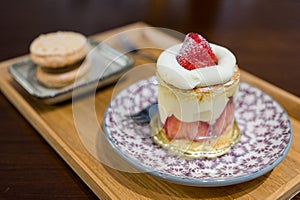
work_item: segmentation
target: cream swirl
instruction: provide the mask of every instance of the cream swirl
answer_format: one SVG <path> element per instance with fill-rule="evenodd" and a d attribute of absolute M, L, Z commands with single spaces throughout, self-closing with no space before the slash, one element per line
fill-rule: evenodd
<path fill-rule="evenodd" d="M 226 82 L 230 80 L 234 72 L 236 61 L 235 56 L 227 49 L 223 47 L 214 44 L 210 44 L 210 45 L 218 60 L 218 64 L 213 66 L 209 66 L 192 70 L 188 70 L 183 67 L 177 62 L 176 57 L 182 45 L 183 44 L 177 44 L 165 50 L 159 57 L 157 61 L 157 71 L 162 79 L 166 82 L 178 88 L 183 89 L 190 89 L 226 83 Z"/>

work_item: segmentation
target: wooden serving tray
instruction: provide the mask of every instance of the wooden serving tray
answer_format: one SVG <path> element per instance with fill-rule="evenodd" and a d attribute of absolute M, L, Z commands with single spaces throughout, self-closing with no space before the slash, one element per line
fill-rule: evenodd
<path fill-rule="evenodd" d="M 155 70 L 155 63 L 138 56 L 132 56 L 135 58 L 136 72 L 126 74 L 115 88 L 113 84 L 100 90 L 94 95 L 86 95 L 79 98 L 55 105 L 48 105 L 32 97 L 14 80 L 8 71 L 8 67 L 13 63 L 21 60 L 28 56 L 24 56 L 0 63 L 0 89 L 22 114 L 95 193 L 100 199 L 218 199 L 284 199 L 288 198 L 300 190 L 300 99 L 287 92 L 272 85 L 244 71 L 240 73 L 243 81 L 259 88 L 274 98 L 289 114 L 293 128 L 293 144 L 286 158 L 270 172 L 265 175 L 250 181 L 232 186 L 210 188 L 192 187 L 175 184 L 164 181 L 145 173 L 130 173 L 117 170 L 111 167 L 115 163 L 125 163 L 122 159 L 118 157 L 106 142 L 102 129 L 103 115 L 112 97 L 122 89 L 143 78 L 153 75 Z M 142 28 L 150 27 L 143 23 L 136 23 L 93 36 L 94 40 L 104 40 L 116 48 L 120 48 L 116 39 L 115 34 L 128 31 L 131 40 L 136 44 L 145 47 L 144 51 L 157 57 L 161 51 L 154 48 L 159 44 L 153 45 L 152 37 L 163 47 L 178 41 L 167 33 L 159 31 L 153 31 L 152 35 L 143 34 Z M 115 159 L 103 164 L 99 160 L 106 156 Z M 86 120 L 86 126 L 78 127 L 78 120 Z M 99 124 L 96 127 L 91 123 L 95 118 Z M 80 118 L 75 112 L 81 113 L 84 119 Z"/>

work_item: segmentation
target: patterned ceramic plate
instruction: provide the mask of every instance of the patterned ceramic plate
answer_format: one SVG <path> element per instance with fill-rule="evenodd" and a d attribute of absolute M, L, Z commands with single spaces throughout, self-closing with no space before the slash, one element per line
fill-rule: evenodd
<path fill-rule="evenodd" d="M 235 116 L 241 132 L 241 137 L 239 142 L 227 153 L 220 157 L 212 159 L 187 159 L 170 154 L 164 149 L 155 144 L 152 139 L 149 126 L 137 126 L 127 115 L 135 113 L 157 100 L 157 82 L 155 76 L 151 78 L 137 82 L 121 92 L 113 99 L 105 114 L 104 125 L 105 133 L 109 142 L 118 154 L 137 168 L 162 179 L 173 182 L 186 185 L 207 187 L 216 186 L 224 186 L 248 181 L 258 177 L 270 171 L 280 163 L 287 154 L 290 148 L 292 141 L 292 129 L 289 118 L 283 108 L 269 96 L 260 90 L 252 86 L 245 83 L 241 83 L 236 104 L 236 111 Z"/>

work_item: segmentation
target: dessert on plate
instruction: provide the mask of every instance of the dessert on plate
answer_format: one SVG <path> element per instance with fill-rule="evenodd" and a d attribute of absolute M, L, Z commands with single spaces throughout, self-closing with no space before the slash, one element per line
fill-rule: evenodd
<path fill-rule="evenodd" d="M 59 32 L 54 32 L 40 35 L 40 36 L 34 39 L 30 46 L 30 55 L 33 62 L 37 65 L 36 72 L 36 77 L 38 81 L 42 84 L 47 87 L 54 88 L 58 88 L 70 85 L 75 81 L 76 77 L 81 78 L 86 75 L 90 68 L 90 63 L 87 61 L 85 59 L 88 52 L 88 47 L 87 38 L 82 34 L 70 31 L 57 31 Z"/>
<path fill-rule="evenodd" d="M 158 89 L 158 114 L 152 118 L 151 125 L 155 142 L 170 151 L 184 156 L 197 158 L 200 157 L 214 157 L 222 155 L 228 151 L 238 141 L 240 133 L 237 125 L 234 119 L 234 105 L 236 93 L 238 89 L 240 75 L 235 56 L 226 48 L 213 44 L 208 43 L 202 36 L 196 33 L 188 33 L 183 43 L 175 45 L 162 52 L 157 61 L 157 76 L 159 84 Z"/>

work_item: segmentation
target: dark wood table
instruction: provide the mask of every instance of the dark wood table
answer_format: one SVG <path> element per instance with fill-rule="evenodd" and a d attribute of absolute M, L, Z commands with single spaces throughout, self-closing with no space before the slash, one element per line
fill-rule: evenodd
<path fill-rule="evenodd" d="M 299 65 L 300 59 L 300 2 L 296 0 L 277 1 L 271 0 L 234 1 L 234 0 L 204 2 L 195 0 L 180 1 L 176 0 L 168 1 L 152 0 L 136 1 L 122 0 L 118 1 L 98 0 L 67 0 L 63 1 L 37 0 L 20 1 L 19 0 L 1 1 L 0 12 L 0 60 L 2 61 L 22 55 L 27 54 L 29 45 L 33 38 L 42 33 L 59 30 L 72 30 L 80 32 L 88 36 L 137 21 L 143 21 L 153 26 L 168 28 L 184 33 L 192 31 L 200 33 L 210 41 L 229 47 L 236 55 L 239 66 L 243 69 L 295 95 L 300 97 L 300 69 Z M 84 183 L 23 117 L 5 97 L 1 92 L 0 95 L 0 128 L 0 199 L 98 199 Z M 297 195 L 294 199 L 300 199 Z"/>

